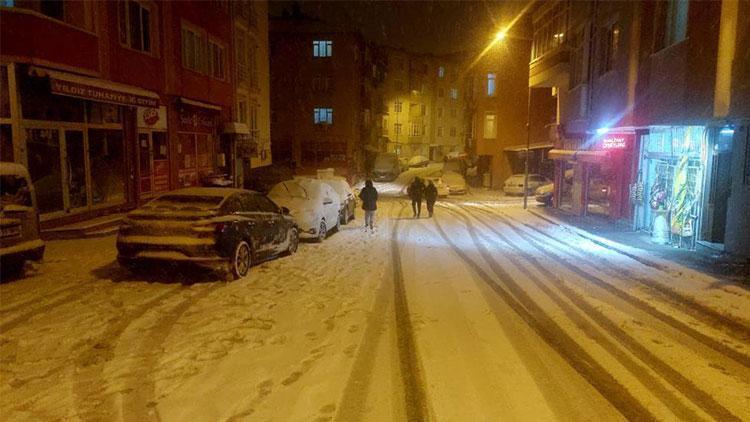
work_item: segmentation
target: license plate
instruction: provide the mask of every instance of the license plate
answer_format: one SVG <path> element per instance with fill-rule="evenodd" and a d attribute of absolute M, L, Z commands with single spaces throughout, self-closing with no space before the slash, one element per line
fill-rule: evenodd
<path fill-rule="evenodd" d="M 1 229 L 0 230 L 0 235 L 2 238 L 18 236 L 21 234 L 20 226 L 12 226 L 10 227 L 5 227 Z"/>

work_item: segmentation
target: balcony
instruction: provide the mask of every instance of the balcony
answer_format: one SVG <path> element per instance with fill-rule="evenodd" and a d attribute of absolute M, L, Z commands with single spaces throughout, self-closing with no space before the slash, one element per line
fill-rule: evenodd
<path fill-rule="evenodd" d="M 30 61 L 41 60 L 95 72 L 99 72 L 99 40 L 97 35 L 93 33 L 57 19 L 51 18 L 35 11 L 19 8 L 1 8 L 0 13 L 0 50 L 3 56 L 9 56 L 21 58 Z"/>
<path fill-rule="evenodd" d="M 529 86 L 534 87 L 550 87 L 562 85 L 567 82 L 569 75 L 570 51 L 564 44 L 557 48 L 548 52 L 532 61 L 529 66 Z"/>

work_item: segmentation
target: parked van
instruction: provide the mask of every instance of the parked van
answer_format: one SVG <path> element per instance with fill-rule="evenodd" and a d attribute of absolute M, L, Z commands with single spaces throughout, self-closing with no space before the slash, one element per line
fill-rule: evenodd
<path fill-rule="evenodd" d="M 0 162 L 0 265 L 2 269 L 0 275 L 3 279 L 21 274 L 26 260 L 40 261 L 43 257 L 45 245 L 40 237 L 39 219 L 34 190 L 28 171 L 24 166 L 15 163 L 5 162 Z"/>
<path fill-rule="evenodd" d="M 373 168 L 372 175 L 373 180 L 388 182 L 395 180 L 397 176 L 401 173 L 401 166 L 398 157 L 395 153 L 382 153 L 377 155 Z"/>

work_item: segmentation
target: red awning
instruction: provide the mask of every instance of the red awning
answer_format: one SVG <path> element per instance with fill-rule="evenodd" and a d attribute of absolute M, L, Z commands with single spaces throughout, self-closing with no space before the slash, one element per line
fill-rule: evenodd
<path fill-rule="evenodd" d="M 553 149 L 548 153 L 549 158 L 556 160 L 575 161 L 585 162 L 602 163 L 610 160 L 610 155 L 608 151 L 571 150 Z"/>

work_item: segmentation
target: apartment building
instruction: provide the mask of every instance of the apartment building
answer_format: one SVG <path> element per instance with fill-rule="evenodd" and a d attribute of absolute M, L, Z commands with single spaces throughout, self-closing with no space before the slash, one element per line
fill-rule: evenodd
<path fill-rule="evenodd" d="M 385 112 L 382 117 L 381 125 L 385 151 L 393 152 L 407 159 L 413 156 L 424 156 L 436 161 L 442 160 L 444 156 L 452 152 L 464 152 L 465 127 L 464 120 L 465 109 L 461 73 L 461 61 L 454 55 L 439 56 L 413 53 L 407 50 L 385 47 L 388 65 L 386 76 L 381 90 L 385 103 Z"/>
<path fill-rule="evenodd" d="M 651 233 L 653 241 L 691 248 L 698 242 L 740 254 L 750 254 L 750 222 L 745 211 L 750 205 L 749 188 L 750 148 L 748 137 L 748 35 L 750 6 L 745 2 L 730 1 L 712 2 L 682 1 L 646 2 L 577 2 L 559 1 L 540 4 L 532 13 L 534 33 L 528 84 L 533 87 L 551 87 L 558 92 L 557 128 L 550 136 L 556 147 L 549 153 L 556 161 L 556 205 L 577 214 L 601 214 Z"/>
<path fill-rule="evenodd" d="M 27 166 L 34 181 L 43 227 L 55 226 L 133 207 L 155 195 L 178 187 L 198 185 L 203 177 L 219 173 L 234 173 L 235 104 L 233 21 L 240 8 L 250 7 L 249 1 L 163 2 L 132 0 L 101 2 L 19 0 L 1 3 L 0 14 L 0 68 L 1 80 L 0 135 L 3 161 L 13 161 Z M 256 22 L 266 22 L 265 4 L 254 2 L 252 7 L 262 8 L 253 15 Z M 259 86 L 267 86 L 267 72 L 258 74 Z M 268 50 L 261 35 L 257 49 Z M 258 102 L 268 115 L 267 100 Z M 269 95 L 267 90 L 258 92 L 258 98 Z M 258 34 L 266 24 L 259 23 Z M 268 54 L 261 52 L 259 62 Z"/>
<path fill-rule="evenodd" d="M 312 173 L 321 168 L 334 168 L 337 174 L 352 177 L 363 170 L 365 147 L 372 142 L 370 130 L 375 121 L 374 108 L 378 101 L 369 87 L 378 76 L 376 56 L 359 33 L 343 29 L 300 15 L 271 18 L 270 29 L 271 73 L 272 142 L 274 161 L 291 163 L 297 173 Z"/>

